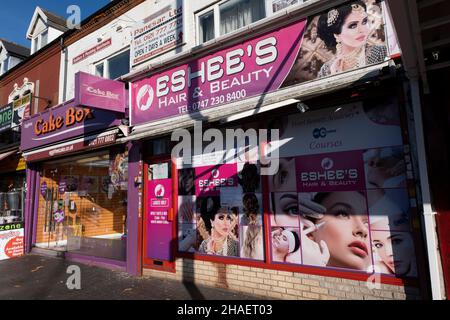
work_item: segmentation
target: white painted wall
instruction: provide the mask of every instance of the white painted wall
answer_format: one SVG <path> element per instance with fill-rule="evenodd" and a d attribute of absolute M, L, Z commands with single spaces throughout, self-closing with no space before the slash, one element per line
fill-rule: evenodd
<path fill-rule="evenodd" d="M 184 32 L 186 44 L 181 47 L 173 49 L 150 60 L 135 67 L 135 69 L 141 69 L 147 65 L 160 62 L 189 49 L 196 46 L 196 29 L 195 14 L 209 6 L 219 2 L 215 0 L 147 0 L 105 26 L 99 29 L 71 45 L 67 49 L 67 65 L 66 90 L 64 90 L 65 68 L 65 60 L 64 53 L 61 60 L 60 77 L 60 103 L 74 98 L 74 74 L 80 71 L 95 74 L 95 65 L 104 60 L 130 47 L 132 39 L 131 30 L 144 19 L 165 7 L 172 1 L 183 4 L 184 10 Z M 74 65 L 73 59 L 89 49 L 101 43 L 96 40 L 101 37 L 103 41 L 112 37 L 112 45 L 105 49 Z M 121 32 L 116 32 L 116 28 L 119 23 L 125 26 Z M 266 0 L 266 8 L 271 6 L 272 0 Z M 269 16 L 273 13 L 266 9 L 266 14 Z"/>
<path fill-rule="evenodd" d="M 130 47 L 132 39 L 132 30 L 139 22 L 167 5 L 166 1 L 158 1 L 157 5 L 154 0 L 147 0 L 113 21 L 71 45 L 67 49 L 67 70 L 66 101 L 74 98 L 74 77 L 77 72 L 81 71 L 86 72 L 91 74 L 95 74 L 95 65 L 104 60 Z M 73 64 L 73 59 L 89 49 L 94 47 L 103 41 L 112 38 L 112 45 L 80 62 Z M 64 101 L 64 74 L 65 70 L 64 66 L 65 60 L 64 53 L 61 60 L 60 77 L 60 103 Z M 116 30 L 119 23 L 123 28 L 119 33 Z M 101 37 L 102 41 L 98 42 L 97 39 Z M 178 0 L 189 2 L 185 0 Z M 176 54 L 173 52 L 169 54 Z"/>
<path fill-rule="evenodd" d="M 63 32 L 54 28 L 50 27 L 49 26 L 48 33 L 48 43 L 52 42 L 53 41 L 60 36 Z"/>
<path fill-rule="evenodd" d="M 43 32 L 43 31 L 47 29 L 47 26 L 43 19 L 40 17 L 39 17 L 32 35 L 32 38 L 36 37 L 38 35 Z"/>

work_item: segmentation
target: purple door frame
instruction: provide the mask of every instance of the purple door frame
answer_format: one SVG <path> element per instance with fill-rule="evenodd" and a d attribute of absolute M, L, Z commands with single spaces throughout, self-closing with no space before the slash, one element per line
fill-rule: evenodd
<path fill-rule="evenodd" d="M 36 240 L 37 216 L 38 201 L 39 179 L 39 175 L 38 166 L 34 164 L 27 164 L 26 173 L 26 178 L 27 188 L 25 200 L 24 216 L 25 242 L 25 253 L 30 253 L 33 246 Z"/>
<path fill-rule="evenodd" d="M 130 141 L 127 146 L 129 151 L 128 156 L 129 156 L 128 167 L 128 192 L 127 225 L 127 262 L 126 269 L 129 274 L 136 276 L 140 276 L 142 273 L 139 250 L 139 213 L 141 201 L 142 201 L 141 196 L 140 184 L 134 182 L 136 177 L 142 177 L 142 143 L 139 141 Z"/>

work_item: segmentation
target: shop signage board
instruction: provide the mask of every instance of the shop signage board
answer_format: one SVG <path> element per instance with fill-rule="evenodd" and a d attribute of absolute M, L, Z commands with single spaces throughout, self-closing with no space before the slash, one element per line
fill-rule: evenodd
<path fill-rule="evenodd" d="M 133 105 L 131 119 L 133 125 L 181 115 L 185 115 L 267 92 L 272 91 L 280 87 L 293 64 L 295 60 L 295 55 L 289 55 L 290 51 L 298 52 L 301 42 L 306 21 L 301 21 L 290 26 L 218 52 L 140 81 L 132 85 L 132 101 Z"/>
<path fill-rule="evenodd" d="M 72 60 L 72 64 L 76 64 L 99 52 L 103 50 L 112 45 L 112 38 L 109 38 L 101 43 L 83 52 Z"/>
<path fill-rule="evenodd" d="M 57 156 L 63 156 L 69 154 L 87 149 L 99 148 L 107 145 L 114 144 L 116 140 L 116 133 L 89 139 L 82 141 L 75 142 L 61 146 L 57 146 L 53 148 L 49 148 L 44 151 L 34 153 L 26 156 L 26 160 L 29 162 L 34 161 L 45 159 Z"/>
<path fill-rule="evenodd" d="M 321 14 L 297 21 L 264 34 L 206 55 L 194 58 L 184 64 L 162 72 L 153 74 L 132 84 L 131 101 L 131 125 L 138 125 L 164 119 L 190 115 L 223 105 L 272 92 L 285 87 L 330 76 L 386 61 L 389 57 L 388 44 L 385 35 L 385 18 L 383 7 L 368 0 L 364 0 L 364 7 L 358 2 L 348 4 L 351 12 L 355 11 L 361 16 L 368 17 L 370 22 L 364 23 L 363 34 L 349 44 L 358 48 L 355 54 L 343 57 L 337 53 L 337 44 L 329 40 L 334 37 L 329 30 L 318 30 L 318 20 L 328 18 L 328 10 Z M 341 63 L 344 58 L 347 64 Z"/>
<path fill-rule="evenodd" d="M 82 72 L 78 72 L 75 76 L 75 86 L 77 89 L 75 95 L 75 101 L 77 105 L 107 110 L 117 112 L 124 113 L 127 105 L 128 96 L 125 87 L 125 83 L 118 81 L 111 80 L 95 76 Z"/>
<path fill-rule="evenodd" d="M 39 114 L 25 121 L 22 127 L 21 142 L 21 150 L 27 150 L 86 134 L 96 131 L 103 130 L 110 127 L 120 125 L 120 119 L 117 113 L 109 111 L 98 109 L 77 106 L 74 102 L 69 104 L 59 106 Z"/>
<path fill-rule="evenodd" d="M 31 94 L 29 94 L 13 102 L 13 109 L 12 128 L 14 128 L 18 127 L 22 124 L 22 120 L 26 117 L 30 115 L 31 99 Z"/>
<path fill-rule="evenodd" d="M 24 231 L 22 222 L 15 224 L 6 224 L 0 225 L 0 260 L 5 260 L 22 256 L 24 253 Z"/>
<path fill-rule="evenodd" d="M 26 169 L 26 163 L 24 158 L 22 157 L 21 157 L 18 162 L 15 170 L 17 171 L 21 171 Z"/>
<path fill-rule="evenodd" d="M 0 108 L 0 132 L 2 132 L 6 131 L 10 129 L 12 125 L 13 108 L 12 103 Z"/>
<path fill-rule="evenodd" d="M 170 242 L 172 239 L 172 223 L 169 219 L 169 213 L 172 207 L 172 179 L 149 180 L 147 187 L 149 196 L 148 201 L 148 220 L 147 231 L 147 257 L 151 259 L 170 260 L 171 255 L 170 248 Z"/>
<path fill-rule="evenodd" d="M 172 49 L 184 44 L 183 21 L 183 6 L 176 1 L 172 1 L 167 6 L 145 19 L 141 22 L 132 30 L 133 38 L 131 49 L 131 65 L 134 67 L 159 55 Z"/>

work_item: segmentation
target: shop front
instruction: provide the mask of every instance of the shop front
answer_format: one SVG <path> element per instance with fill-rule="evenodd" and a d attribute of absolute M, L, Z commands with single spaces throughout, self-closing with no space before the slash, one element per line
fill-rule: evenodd
<path fill-rule="evenodd" d="M 23 122 L 21 147 L 28 165 L 30 188 L 26 218 L 30 226 L 26 232 L 27 253 L 33 248 L 43 251 L 50 250 L 64 253 L 67 259 L 85 259 L 124 267 L 126 262 L 127 228 L 127 174 L 128 160 L 126 147 L 116 142 L 121 133 L 119 127 L 124 116 L 127 103 L 125 84 L 91 76 L 80 72 L 76 76 L 76 95 L 75 99 L 33 116 Z"/>
<path fill-rule="evenodd" d="M 24 230 L 24 217 L 23 212 L 26 189 L 25 164 L 24 159 L 18 153 L 17 148 L 0 154 L 0 159 L 1 163 L 0 170 L 0 260 L 4 260 L 21 256 L 24 250 L 23 244 Z"/>
<path fill-rule="evenodd" d="M 402 78 L 391 71 L 390 49 L 395 38 L 386 31 L 382 6 L 369 1 L 357 1 L 304 20 L 281 22 L 270 30 L 260 30 L 238 42 L 187 60 L 174 62 L 173 68 L 161 70 L 133 82 L 131 86 L 131 125 L 135 127 L 128 138 L 140 150 L 142 162 L 130 162 L 130 176 L 142 177 L 141 190 L 130 196 L 137 205 L 138 218 L 133 223 L 141 235 L 137 264 L 145 274 L 167 277 L 277 298 L 303 298 L 318 299 L 341 298 L 369 299 L 379 297 L 394 299 L 419 298 L 426 295 L 426 267 L 418 205 L 413 147 L 409 138 L 410 116 Z M 359 36 L 361 50 L 341 61 L 325 31 L 339 23 L 339 13 L 361 15 L 364 34 Z"/>
<path fill-rule="evenodd" d="M 0 260 L 4 260 L 21 256 L 24 250 L 23 244 L 24 230 L 24 202 L 26 190 L 25 162 L 19 151 L 18 144 L 18 138 L 21 134 L 17 130 L 17 126 L 13 120 L 20 119 L 16 111 L 20 109 L 24 109 L 30 102 L 29 96 L 25 99 L 19 99 L 15 102 L 0 108 Z"/>

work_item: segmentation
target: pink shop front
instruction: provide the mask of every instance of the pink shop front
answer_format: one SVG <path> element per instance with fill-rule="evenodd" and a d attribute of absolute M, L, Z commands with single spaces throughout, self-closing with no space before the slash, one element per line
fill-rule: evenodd
<path fill-rule="evenodd" d="M 350 292 L 362 299 L 385 295 L 392 299 L 427 297 L 428 274 L 418 197 L 414 143 L 411 139 L 411 120 L 407 91 L 401 73 L 395 71 L 397 52 L 382 17 L 369 42 L 388 52 L 383 58 L 338 74 L 327 74 L 325 65 L 333 59 L 332 54 L 312 48 L 316 36 L 317 17 L 282 23 L 269 30 L 258 30 L 252 35 L 240 35 L 239 40 L 180 59 L 137 79 L 131 79 L 131 141 L 137 161 L 129 167 L 130 177 L 143 180 L 133 194 L 133 210 L 140 212 L 136 226 L 139 236 L 138 262 L 136 272 L 222 287 L 244 292 L 284 298 L 349 298 Z M 353 288 L 346 293 L 337 288 L 336 277 L 341 285 Z M 268 174 L 271 163 L 277 163 L 279 170 Z M 367 289 L 366 283 L 374 283 L 373 289 Z M 225 139 L 230 134 L 233 142 Z"/>
<path fill-rule="evenodd" d="M 127 208 L 128 182 L 127 175 L 128 161 L 126 145 L 117 142 L 124 134 L 121 128 L 127 106 L 127 91 L 124 83 L 96 77 L 81 72 L 76 75 L 74 99 L 26 119 L 22 126 L 21 148 L 27 163 L 28 190 L 25 217 L 26 224 L 25 237 L 26 253 L 34 250 L 41 253 L 63 254 L 66 259 L 86 261 L 126 270 L 127 256 Z"/>

